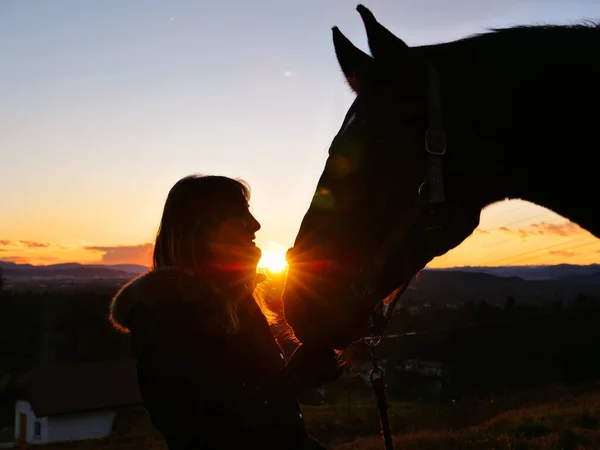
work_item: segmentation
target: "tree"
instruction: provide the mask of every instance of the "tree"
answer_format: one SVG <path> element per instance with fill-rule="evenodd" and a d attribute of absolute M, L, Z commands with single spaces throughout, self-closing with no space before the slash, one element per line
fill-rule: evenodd
<path fill-rule="evenodd" d="M 476 308 L 475 314 L 476 318 L 481 319 L 487 319 L 491 316 L 493 312 L 493 308 L 484 300 L 483 300 L 481 301 L 480 301 Z"/>
<path fill-rule="evenodd" d="M 516 303 L 515 297 L 511 296 L 509 296 L 506 301 L 504 306 L 504 310 L 507 315 L 511 315 L 515 309 Z"/>

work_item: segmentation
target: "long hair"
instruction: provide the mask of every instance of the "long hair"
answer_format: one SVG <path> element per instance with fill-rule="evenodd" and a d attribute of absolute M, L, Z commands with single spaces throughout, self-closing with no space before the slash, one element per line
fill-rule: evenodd
<path fill-rule="evenodd" d="M 164 267 L 177 267 L 197 273 L 209 265 L 213 256 L 208 246 L 208 241 L 219 225 L 240 205 L 246 206 L 250 199 L 250 187 L 245 181 L 217 175 L 199 175 L 193 174 L 180 179 L 171 189 L 168 194 L 154 245 L 152 269 Z M 230 296 L 222 295 L 229 322 L 226 327 L 234 333 L 239 329 L 238 303 Z M 275 323 L 277 316 L 268 306 L 260 290 L 254 289 L 253 294 L 254 299 L 270 324 Z"/>

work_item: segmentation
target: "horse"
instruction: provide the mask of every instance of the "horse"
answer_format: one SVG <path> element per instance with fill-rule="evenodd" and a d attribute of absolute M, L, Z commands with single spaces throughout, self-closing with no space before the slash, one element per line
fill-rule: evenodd
<path fill-rule="evenodd" d="M 597 200 L 598 181 L 593 159 L 600 149 L 595 130 L 600 120 L 600 26 L 591 22 L 573 25 L 529 25 L 490 30 L 450 42 L 411 47 L 378 22 L 373 13 L 363 5 L 356 6 L 366 31 L 370 55 L 353 45 L 336 26 L 332 28 L 334 51 L 342 73 L 356 96 L 329 148 L 328 158 L 293 245 L 287 252 L 288 274 L 282 297 L 285 318 L 299 342 L 325 345 L 341 351 L 372 333 L 374 312 L 400 292 L 434 257 L 446 254 L 474 232 L 484 208 L 505 199 L 521 199 L 545 207 L 600 238 L 600 205 Z"/>

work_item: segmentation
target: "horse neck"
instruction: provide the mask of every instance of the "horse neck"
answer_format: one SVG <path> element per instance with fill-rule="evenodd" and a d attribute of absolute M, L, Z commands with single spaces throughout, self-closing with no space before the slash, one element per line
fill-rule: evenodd
<path fill-rule="evenodd" d="M 595 58 L 572 55 L 562 60 L 524 56 L 520 58 L 499 57 L 486 59 L 451 59 L 441 62 L 439 70 L 442 86 L 442 105 L 448 137 L 447 161 L 449 186 L 462 198 L 467 197 L 480 208 L 505 198 L 523 199 L 552 210 L 600 237 L 600 207 L 596 199 L 598 182 L 594 160 L 600 150 L 600 143 L 595 132 L 600 116 L 597 107 L 600 103 L 600 65 Z"/>

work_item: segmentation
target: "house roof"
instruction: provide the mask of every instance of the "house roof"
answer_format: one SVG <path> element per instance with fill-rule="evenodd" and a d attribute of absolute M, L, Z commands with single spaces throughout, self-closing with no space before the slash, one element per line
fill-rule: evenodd
<path fill-rule="evenodd" d="M 140 405 L 142 401 L 137 380 L 135 360 L 107 361 L 82 364 L 57 365 L 37 368 L 24 375 L 17 381 L 22 393 L 22 398 L 30 403 L 37 417 L 42 417 L 55 415 L 135 405 Z"/>
<path fill-rule="evenodd" d="M 415 359 L 408 359 L 404 361 L 405 364 L 409 363 L 414 364 L 418 364 L 424 367 L 439 368 L 445 368 L 445 364 L 440 362 L 434 361 L 430 361 Z"/>

